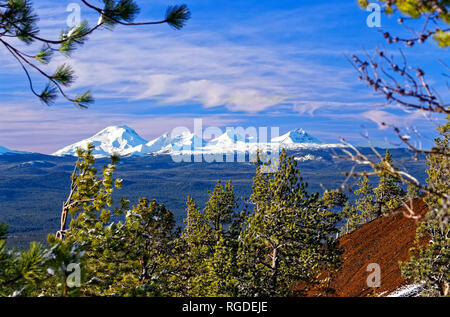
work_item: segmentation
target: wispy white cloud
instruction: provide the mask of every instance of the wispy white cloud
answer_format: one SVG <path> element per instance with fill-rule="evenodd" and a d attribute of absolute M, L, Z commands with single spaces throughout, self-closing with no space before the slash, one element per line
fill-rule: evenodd
<path fill-rule="evenodd" d="M 396 114 L 382 110 L 371 110 L 362 113 L 362 117 L 371 121 L 377 124 L 379 129 L 387 129 L 393 127 L 408 127 L 412 125 L 418 121 L 428 121 L 428 118 L 425 117 L 425 113 L 421 111 L 416 111 L 408 113 Z"/>
<path fill-rule="evenodd" d="M 96 32 L 85 46 L 75 53 L 69 61 L 77 71 L 78 80 L 73 88 L 92 88 L 97 98 L 120 98 L 132 101 L 155 101 L 160 105 L 176 105 L 197 104 L 207 108 L 224 106 L 231 111 L 242 111 L 253 113 L 281 105 L 295 107 L 313 100 L 331 101 L 343 94 L 352 92 L 355 81 L 354 72 L 348 67 L 333 66 L 322 59 L 318 60 L 317 56 L 331 56 L 335 59 L 342 59 L 341 52 L 333 47 L 315 47 L 304 43 L 300 47 L 296 43 L 276 44 L 266 37 L 271 34 L 295 34 L 299 36 L 311 33 L 320 23 L 322 28 L 329 29 L 338 22 L 327 22 L 323 16 L 324 12 L 332 13 L 331 7 L 323 5 L 320 9 L 321 14 L 317 14 L 317 8 L 302 9 L 261 12 L 243 23 L 233 24 L 229 31 L 225 27 L 213 28 L 197 27 L 176 32 L 165 27 L 157 27 L 150 29 L 117 28 L 113 33 L 108 31 Z M 54 37 L 65 24 L 67 2 L 63 1 L 54 7 L 45 2 L 37 10 L 42 17 L 42 31 L 47 36 Z M 58 64 L 68 61 L 60 57 L 47 68 L 50 72 Z M 235 41 L 235 35 L 245 36 L 245 41 Z M 82 17 L 95 21 L 95 16 L 88 14 Z M 312 107 L 320 107 L 321 103 L 317 103 Z"/>
<path fill-rule="evenodd" d="M 207 108 L 224 106 L 233 111 L 244 111 L 252 113 L 283 104 L 293 105 L 312 97 L 331 98 L 338 95 L 340 89 L 351 89 L 348 78 L 354 74 L 344 67 L 331 66 L 315 59 L 318 54 L 342 58 L 336 49 L 319 47 L 315 48 L 290 44 L 276 45 L 262 34 L 295 34 L 313 31 L 315 27 L 305 20 L 321 24 L 325 19 L 312 8 L 307 14 L 299 8 L 294 10 L 280 10 L 269 12 L 259 12 L 242 23 L 221 22 L 219 27 L 206 27 L 195 19 L 189 21 L 195 26 L 178 32 L 171 30 L 166 26 L 157 26 L 150 28 L 127 28 L 119 27 L 113 32 L 104 31 L 93 34 L 88 44 L 75 53 L 69 61 L 60 57 L 47 68 L 50 73 L 58 63 L 69 62 L 77 71 L 78 79 L 73 89 L 92 87 L 98 98 L 109 97 L 137 101 L 141 100 L 156 101 L 161 105 L 174 105 L 197 104 Z M 43 0 L 38 5 L 38 12 L 41 17 L 40 26 L 44 37 L 56 38 L 61 29 L 66 27 L 66 6 L 72 1 L 62 1 L 55 4 Z M 95 23 L 96 17 L 87 9 L 82 11 L 83 17 Z M 237 35 L 245 37 L 245 41 L 236 41 Z M 14 60 L 8 59 L 8 65 L 14 65 Z M 332 28 L 329 21 L 323 27 Z M 15 73 L 19 74 L 22 69 L 16 68 Z M 327 6 L 322 6 L 322 14 Z"/>
<path fill-rule="evenodd" d="M 195 12 L 186 29 L 179 31 L 170 30 L 167 25 L 148 28 L 129 28 L 119 27 L 113 32 L 103 30 L 92 35 L 87 44 L 76 52 L 70 60 L 59 56 L 47 69 L 51 72 L 60 63 L 67 62 L 75 67 L 77 80 L 71 93 L 90 88 L 99 102 L 87 111 L 80 112 L 61 103 L 52 108 L 42 107 L 29 92 L 21 69 L 5 51 L 0 49 L 1 68 L 0 79 L 7 84 L 11 81 L 14 89 L 0 90 L 1 107 L 5 114 L 0 120 L 0 145 L 26 150 L 36 150 L 50 153 L 60 147 L 87 137 L 110 124 L 127 124 L 135 128 L 146 138 L 151 138 L 176 126 L 192 124 L 192 117 L 202 117 L 208 125 L 223 126 L 244 121 L 253 125 L 266 124 L 295 127 L 309 124 L 313 133 L 330 139 L 335 135 L 359 134 L 360 123 L 371 123 L 376 130 L 382 121 L 408 124 L 415 119 L 419 119 L 418 114 L 401 114 L 395 109 L 385 105 L 373 108 L 368 107 L 384 104 L 359 83 L 354 71 L 343 58 L 342 54 L 357 53 L 363 40 L 370 41 L 369 29 L 362 33 L 359 27 L 365 27 L 365 15 L 355 16 L 351 8 L 361 13 L 354 4 L 339 4 L 339 7 L 323 2 L 274 10 L 263 10 L 264 4 L 255 5 L 248 13 L 234 8 L 252 7 L 242 3 L 227 4 L 226 15 L 200 1 L 195 4 L 208 13 Z M 38 2 L 43 36 L 54 38 L 58 36 L 60 29 L 65 27 L 67 1 L 52 2 L 44 0 Z M 82 15 L 95 24 L 96 17 L 85 9 Z M 167 1 L 157 0 L 152 5 L 165 5 Z M 360 34 L 356 39 L 348 35 Z M 18 98 L 29 97 L 26 102 Z M 45 83 L 37 81 L 38 86 Z M 142 1 L 144 6 L 151 5 Z"/>
<path fill-rule="evenodd" d="M 93 109 L 86 111 L 70 108 L 47 107 L 37 104 L 32 107 L 27 103 L 17 102 L 11 104 L 0 102 L 2 113 L 0 117 L 0 144 L 12 149 L 45 153 L 52 153 L 67 145 L 89 137 L 110 125 L 129 125 L 143 137 L 150 140 L 166 132 L 170 132 L 174 128 L 182 126 L 192 130 L 195 116 L 185 113 L 173 115 L 156 115 L 146 114 L 138 116 L 124 113 L 106 113 L 97 111 Z M 233 126 L 239 123 L 238 119 L 224 115 L 203 115 L 201 118 L 205 126 Z"/>

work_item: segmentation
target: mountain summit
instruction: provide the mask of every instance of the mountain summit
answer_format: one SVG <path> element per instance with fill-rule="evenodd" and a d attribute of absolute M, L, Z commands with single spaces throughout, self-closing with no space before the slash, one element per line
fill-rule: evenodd
<path fill-rule="evenodd" d="M 279 137 L 274 138 L 273 137 L 271 141 L 274 143 L 292 144 L 299 143 L 305 143 L 322 144 L 319 140 L 312 136 L 302 129 L 297 129 L 295 130 L 289 131 L 289 132 Z"/>
<path fill-rule="evenodd" d="M 340 147 L 340 144 L 322 144 L 319 140 L 312 136 L 302 129 L 293 130 L 279 137 L 272 138 L 270 142 L 259 143 L 251 138 L 240 134 L 240 132 L 232 129 L 228 129 L 221 135 L 207 142 L 197 135 L 187 131 L 176 135 L 170 133 L 166 133 L 159 137 L 149 142 L 140 136 L 130 127 L 124 125 L 109 127 L 89 138 L 68 146 L 54 153 L 55 156 L 76 155 L 77 148 L 86 148 L 88 143 L 92 143 L 96 147 L 92 154 L 96 157 L 107 157 L 116 152 L 121 156 L 142 155 L 177 154 L 177 153 L 192 154 L 212 153 L 217 154 L 240 153 L 247 153 L 254 152 L 261 148 L 270 149 L 275 149 L 280 147 L 292 150 L 300 149 Z"/>
<path fill-rule="evenodd" d="M 124 156 L 139 154 L 146 154 L 146 145 L 147 141 L 141 137 L 132 129 L 125 125 L 120 126 L 111 126 L 104 129 L 90 138 L 81 141 L 68 146 L 52 154 L 58 156 L 72 155 L 75 156 L 78 148 L 86 149 L 88 144 L 92 143 L 95 147 L 93 154 L 96 157 L 107 157 L 114 153 Z"/>
<path fill-rule="evenodd" d="M 204 145 L 205 145 L 205 141 L 199 136 L 193 133 L 185 132 L 177 135 L 174 135 L 170 133 L 166 133 L 159 137 L 147 143 L 147 154 L 155 153 L 158 154 L 169 154 L 174 152 L 193 151 L 201 151 Z"/>

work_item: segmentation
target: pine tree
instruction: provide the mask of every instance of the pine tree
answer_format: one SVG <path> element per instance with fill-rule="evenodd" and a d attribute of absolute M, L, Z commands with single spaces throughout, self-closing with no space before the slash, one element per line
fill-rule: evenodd
<path fill-rule="evenodd" d="M 204 285 L 211 282 L 204 279 L 208 276 L 209 270 L 206 261 L 211 255 L 211 248 L 208 243 L 212 236 L 211 229 L 208 225 L 202 212 L 195 202 L 193 198 L 188 197 L 186 205 L 187 216 L 185 220 L 185 228 L 183 232 L 181 241 L 182 245 L 179 256 L 179 262 L 184 264 L 185 269 L 181 274 L 179 283 L 182 292 L 184 296 L 207 296 L 209 289 L 209 285 L 206 290 Z"/>
<path fill-rule="evenodd" d="M 90 291 L 92 295 L 121 296 L 173 296 L 172 278 L 177 265 L 174 262 L 174 247 L 179 236 L 179 230 L 176 229 L 173 214 L 163 205 L 158 204 L 155 200 L 151 201 L 141 197 L 138 204 L 125 213 L 125 223 L 112 223 L 104 228 L 91 244 L 91 251 L 89 264 L 95 269 L 95 279 L 100 282 L 92 284 Z"/>
<path fill-rule="evenodd" d="M 56 269 L 64 274 L 45 284 L 45 293 L 49 295 L 58 294 L 59 284 L 63 289 L 62 296 L 82 294 L 90 296 L 171 296 L 177 294 L 176 276 L 179 265 L 176 260 L 180 230 L 176 228 L 173 213 L 155 201 L 141 198 L 136 206 L 128 209 L 129 201 L 122 197 L 120 207 L 112 208 L 113 204 L 112 194 L 115 188 L 121 188 L 122 180 L 113 177 L 118 158 L 112 155 L 112 162 L 104 167 L 102 177 L 98 176 L 94 166 L 95 160 L 92 154 L 93 146 L 89 144 L 87 150 L 78 150 L 78 159 L 72 176 L 69 196 L 63 206 L 61 229 L 56 236 L 49 235 L 48 240 L 52 246 L 54 258 L 61 258 L 63 266 L 68 266 L 67 259 L 82 265 L 83 283 L 78 289 L 68 289 L 65 284 L 66 275 L 64 270 Z M 112 222 L 114 215 L 125 215 L 125 222 Z M 68 231 L 65 230 L 68 214 L 72 217 Z"/>
<path fill-rule="evenodd" d="M 368 174 L 364 174 L 362 178 L 358 181 L 358 187 L 354 192 L 357 197 L 355 202 L 352 206 L 348 201 L 342 212 L 345 223 L 341 229 L 341 233 L 345 234 L 349 233 L 363 224 L 373 220 L 377 217 L 378 211 L 376 207 L 376 203 L 374 189 L 369 182 Z"/>
<path fill-rule="evenodd" d="M 89 143 L 86 150 L 81 149 L 77 150 L 78 159 L 71 177 L 71 183 L 68 197 L 62 208 L 60 229 L 56 235 L 48 235 L 47 239 L 52 248 L 59 254 L 58 258 L 63 261 L 62 265 L 66 267 L 70 262 L 72 258 L 79 258 L 76 263 L 82 265 L 83 277 L 83 286 L 80 291 L 87 292 L 93 282 L 98 281 L 95 277 L 97 269 L 95 262 L 98 257 L 97 250 L 98 242 L 105 234 L 106 225 L 110 223 L 112 215 L 121 215 L 128 205 L 128 201 L 123 198 L 120 203 L 120 207 L 112 208 L 113 202 L 112 195 L 115 188 L 122 188 L 122 179 L 114 179 L 113 174 L 119 159 L 116 155 L 111 155 L 111 163 L 104 166 L 101 177 L 97 176 L 97 171 L 94 166 L 95 162 L 92 152 L 94 147 Z M 60 278 L 64 281 L 66 272 L 62 269 L 56 268 Z M 68 289 L 62 289 L 62 295 L 68 295 Z M 68 230 L 66 224 L 71 216 Z"/>
<path fill-rule="evenodd" d="M 6 244 L 7 226 L 0 223 L 0 297 L 9 296 L 65 296 L 69 294 L 67 286 L 67 279 L 68 275 L 67 266 L 70 263 L 78 263 L 81 261 L 80 256 L 80 249 L 76 247 L 68 249 L 60 244 L 55 245 L 49 249 L 45 249 L 41 244 L 34 242 L 30 243 L 29 249 L 23 250 L 11 250 L 7 249 Z M 75 290 L 70 294 L 74 294 L 79 290 Z"/>
<path fill-rule="evenodd" d="M 292 283 L 297 280 L 304 280 L 310 285 L 316 285 L 322 282 L 319 277 L 322 270 L 335 269 L 339 266 L 339 254 L 335 235 L 337 231 L 336 227 L 339 220 L 339 215 L 328 210 L 323 204 L 318 194 L 309 195 L 306 190 L 307 185 L 303 182 L 296 161 L 283 150 L 280 155 L 278 163 L 278 170 L 271 174 L 263 172 L 263 165 L 258 160 L 257 173 L 253 182 L 253 192 L 249 202 L 254 205 L 253 212 L 247 218 L 247 223 L 239 239 L 240 243 L 239 253 L 240 281 L 241 294 L 245 296 L 284 296 L 289 294 L 289 289 Z"/>
<path fill-rule="evenodd" d="M 424 219 L 420 224 L 417 231 L 415 246 L 410 251 L 410 260 L 402 265 L 402 272 L 404 277 L 412 282 L 422 285 L 424 294 L 430 296 L 448 296 L 450 292 L 450 207 L 449 203 L 450 191 L 450 159 L 448 155 L 450 151 L 450 123 L 447 117 L 446 124 L 438 128 L 440 135 L 435 141 L 435 148 L 440 150 L 440 153 L 430 154 L 427 159 L 428 169 L 428 177 L 427 181 L 429 188 L 441 196 L 431 195 L 425 198 L 429 207 L 429 211 Z"/>
<path fill-rule="evenodd" d="M 386 98 L 387 103 L 394 103 L 406 110 L 419 110 L 436 119 L 445 123 L 438 128 L 440 137 L 436 139 L 434 147 L 429 150 L 420 149 L 415 146 L 408 135 L 404 135 L 401 127 L 393 126 L 393 129 L 402 142 L 416 154 L 427 154 L 428 176 L 427 185 L 422 185 L 406 171 L 400 171 L 390 168 L 390 172 L 413 186 L 421 188 L 428 195 L 425 199 L 429 206 L 429 212 L 418 227 L 416 243 L 410 252 L 410 261 L 403 264 L 402 269 L 405 278 L 424 287 L 424 295 L 449 295 L 449 216 L 450 205 L 449 198 L 449 152 L 448 140 L 450 111 L 446 100 L 440 97 L 440 93 L 430 84 L 430 80 L 425 77 L 425 71 L 416 66 L 407 65 L 406 55 L 402 53 L 403 66 L 396 62 L 385 49 L 376 52 L 379 58 L 377 61 L 370 58 L 364 60 L 352 55 L 354 65 L 362 79 L 378 93 Z M 389 15 L 398 14 L 398 23 L 402 24 L 411 18 L 416 21 L 408 27 L 414 35 L 408 36 L 396 36 L 388 32 L 383 32 L 383 36 L 388 44 L 402 43 L 409 47 L 418 46 L 430 40 L 436 43 L 439 47 L 446 48 L 450 45 L 450 30 L 448 26 L 450 22 L 450 3 L 446 0 L 378 0 L 383 6 L 383 12 Z M 358 0 L 359 4 L 365 9 L 369 4 L 369 0 Z M 448 66 L 442 62 L 444 72 L 448 71 Z"/>
<path fill-rule="evenodd" d="M 32 295 L 36 288 L 44 278 L 46 275 L 46 260 L 43 247 L 37 243 L 31 243 L 29 249 L 24 251 L 14 251 L 6 249 L 6 238 L 8 231 L 6 224 L 0 224 L 0 297 L 11 296 L 28 296 Z"/>
<path fill-rule="evenodd" d="M 210 197 L 202 211 L 198 208 L 192 198 L 188 198 L 187 205 L 187 217 L 185 221 L 186 226 L 183 232 L 182 237 L 188 256 L 184 259 L 189 269 L 185 278 L 187 288 L 186 293 L 191 296 L 236 296 L 238 291 L 235 276 L 237 271 L 236 262 L 237 242 L 242 218 L 237 209 L 238 205 L 235 196 L 233 187 L 229 181 L 224 185 L 219 181 L 213 191 L 209 193 Z"/>
<path fill-rule="evenodd" d="M 393 162 L 392 157 L 389 151 L 390 150 L 386 150 L 386 154 L 382 162 L 380 162 L 378 169 L 379 185 L 374 189 L 378 216 L 379 217 L 402 205 L 404 201 L 405 197 L 405 193 L 401 186 L 401 180 L 386 171 L 386 170 L 393 166 Z"/>
<path fill-rule="evenodd" d="M 422 197 L 422 192 L 415 186 L 411 184 L 408 184 L 407 187 L 406 196 L 407 200 L 411 201 L 412 200 L 419 198 L 421 195 Z"/>
<path fill-rule="evenodd" d="M 112 155 L 110 164 L 104 166 L 101 178 L 97 177 L 97 171 L 94 166 L 95 160 L 92 152 L 94 148 L 93 144 L 88 144 L 86 151 L 78 148 L 77 153 L 78 159 L 71 177 L 71 182 L 69 194 L 62 208 L 60 230 L 56 233 L 56 238 L 63 239 L 69 233 L 71 233 L 71 239 L 82 243 L 91 231 L 96 229 L 97 223 L 101 223 L 105 224 L 109 222 L 112 214 L 120 214 L 127 205 L 127 200 L 121 200 L 121 208 L 111 209 L 113 203 L 112 194 L 115 188 L 120 189 L 122 185 L 122 180 L 118 178 L 114 180 L 113 175 L 120 158 L 116 155 Z M 69 230 L 66 229 L 69 215 L 72 217 Z M 53 242 L 55 237 L 49 236 L 49 242 Z"/>

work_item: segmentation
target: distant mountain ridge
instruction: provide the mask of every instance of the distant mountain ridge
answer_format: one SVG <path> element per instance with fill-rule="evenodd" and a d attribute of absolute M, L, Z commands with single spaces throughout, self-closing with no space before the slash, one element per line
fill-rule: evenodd
<path fill-rule="evenodd" d="M 245 153 L 253 153 L 262 148 L 271 150 L 279 148 L 296 149 L 323 148 L 342 147 L 342 144 L 322 144 L 319 140 L 312 136 L 302 129 L 293 130 L 279 137 L 272 138 L 269 142 L 258 142 L 250 137 L 245 136 L 233 129 L 228 129 L 221 135 L 207 142 L 199 136 L 193 133 L 185 132 L 175 135 L 170 133 L 166 133 L 151 141 L 146 140 L 140 136 L 131 128 L 125 125 L 108 127 L 91 137 L 73 144 L 65 147 L 52 154 L 56 156 L 75 156 L 78 148 L 86 148 L 88 143 L 92 143 L 95 147 L 93 154 L 96 158 L 110 156 L 111 154 L 116 153 L 122 156 L 137 156 L 171 154 L 200 154 L 204 153 L 211 154 Z"/>
<path fill-rule="evenodd" d="M 0 146 L 0 155 L 9 154 L 20 154 L 24 152 L 20 152 L 14 151 L 2 146 Z"/>

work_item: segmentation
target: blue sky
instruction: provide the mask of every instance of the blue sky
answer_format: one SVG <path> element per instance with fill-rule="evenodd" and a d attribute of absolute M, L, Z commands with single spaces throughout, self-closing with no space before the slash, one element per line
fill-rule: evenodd
<path fill-rule="evenodd" d="M 398 143 L 391 130 L 380 128 L 379 122 L 383 120 L 410 129 L 418 128 L 428 139 L 434 136 L 433 125 L 422 113 L 404 111 L 395 105 L 387 105 L 358 79 L 354 70 L 345 59 L 343 55 L 362 54 L 364 49 L 370 52 L 384 43 L 378 28 L 370 28 L 365 24 L 368 13 L 357 7 L 356 1 L 318 0 L 314 1 L 220 0 L 159 1 L 137 1 L 142 9 L 137 20 L 157 20 L 162 17 L 167 5 L 186 3 L 192 11 L 192 18 L 184 30 L 176 31 L 165 25 L 145 27 L 119 27 L 113 32 L 103 30 L 91 36 L 88 43 L 77 51 L 70 60 L 58 56 L 48 67 L 49 71 L 62 62 L 69 62 L 77 71 L 77 82 L 68 92 L 74 94 L 90 87 L 97 101 L 88 110 L 82 111 L 65 102 L 61 97 L 53 107 L 44 106 L 29 92 L 25 76 L 12 58 L 0 47 L 0 105 L 3 115 L 0 119 L 0 145 L 15 149 L 51 153 L 64 146 L 90 136 L 109 125 L 127 124 L 148 140 L 179 126 L 192 127 L 194 118 L 202 118 L 205 126 L 217 126 L 223 128 L 231 126 L 279 127 L 281 132 L 300 127 L 325 142 L 337 143 L 341 137 L 356 144 L 363 144 L 367 140 L 361 135 L 368 135 L 376 145 L 392 146 Z M 409 63 L 422 67 L 436 88 L 444 98 L 449 96 L 438 60 L 448 60 L 448 53 L 430 42 L 417 48 L 405 49 Z M 78 1 L 57 1 L 35 0 L 34 3 L 41 18 L 42 35 L 52 38 L 57 37 L 61 29 L 66 27 L 67 6 Z M 392 19 L 382 16 L 382 28 L 402 34 L 407 32 Z M 98 17 L 82 6 L 82 18 L 95 25 Z M 36 85 L 45 85 L 36 75 Z M 399 47 L 390 46 L 394 53 Z"/>

